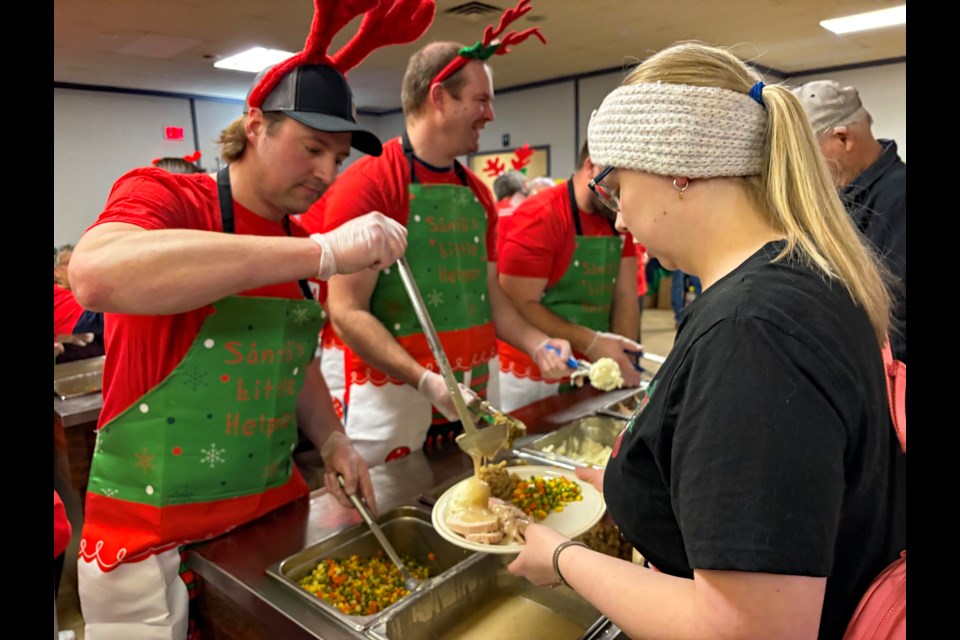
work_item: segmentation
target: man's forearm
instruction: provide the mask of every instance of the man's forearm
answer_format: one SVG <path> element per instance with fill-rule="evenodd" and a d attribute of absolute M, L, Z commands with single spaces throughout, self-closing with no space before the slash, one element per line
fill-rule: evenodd
<path fill-rule="evenodd" d="M 344 427 L 334 408 L 331 398 L 329 389 L 319 369 L 319 363 L 315 360 L 308 365 L 304 383 L 297 401 L 296 411 L 298 426 L 319 451 L 330 434 L 336 431 L 343 433 Z"/>
<path fill-rule="evenodd" d="M 497 338 L 506 342 L 528 354 L 532 354 L 540 342 L 549 336 L 534 326 L 520 313 L 515 304 L 506 294 L 499 285 L 496 262 L 489 262 L 488 267 L 487 282 L 495 328 Z"/>
<path fill-rule="evenodd" d="M 521 315 L 532 325 L 552 337 L 567 339 L 575 351 L 583 352 L 588 348 L 595 336 L 595 332 L 587 327 L 570 322 L 557 315 L 541 303 L 534 301 L 529 301 L 518 304 L 517 308 Z"/>
<path fill-rule="evenodd" d="M 321 248 L 307 238 L 249 236 L 185 229 L 145 230 L 127 223 L 107 223 L 89 230 L 77 245 L 72 258 L 70 276 L 76 298 L 86 310 L 145 315 L 166 315 L 192 310 L 238 292 L 272 284 L 317 276 Z"/>
<path fill-rule="evenodd" d="M 377 318 L 367 310 L 351 309 L 331 317 L 337 333 L 348 347 L 368 363 L 392 377 L 401 380 L 416 389 L 424 369 L 399 343 Z"/>

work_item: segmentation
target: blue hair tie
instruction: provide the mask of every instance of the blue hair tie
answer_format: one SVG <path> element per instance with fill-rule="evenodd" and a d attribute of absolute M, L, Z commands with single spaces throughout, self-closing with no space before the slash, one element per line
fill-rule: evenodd
<path fill-rule="evenodd" d="M 762 81 L 758 81 L 749 91 L 749 96 L 753 99 L 765 109 L 767 109 L 762 99 L 762 90 L 765 85 Z"/>

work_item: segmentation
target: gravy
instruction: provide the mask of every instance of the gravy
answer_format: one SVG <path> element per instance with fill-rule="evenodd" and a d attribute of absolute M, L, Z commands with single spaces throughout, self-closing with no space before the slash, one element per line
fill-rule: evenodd
<path fill-rule="evenodd" d="M 583 634 L 586 628 L 555 611 L 521 596 L 500 596 L 487 603 L 443 634 L 439 640 L 489 640 L 493 638 L 522 638 L 526 640 L 575 640 Z"/>

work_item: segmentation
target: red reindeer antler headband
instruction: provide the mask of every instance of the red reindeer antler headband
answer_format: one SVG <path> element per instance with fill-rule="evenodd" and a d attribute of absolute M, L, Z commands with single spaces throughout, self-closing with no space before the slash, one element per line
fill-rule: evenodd
<path fill-rule="evenodd" d="M 531 36 L 536 36 L 543 44 L 547 42 L 537 26 L 520 32 L 508 32 L 501 40 L 499 37 L 510 23 L 514 22 L 532 9 L 529 5 L 530 0 L 520 0 L 515 8 L 505 11 L 495 32 L 489 25 L 484 30 L 482 40 L 469 47 L 465 47 L 459 50 L 458 55 L 442 70 L 432 79 L 431 86 L 442 82 L 461 69 L 472 60 L 486 60 L 494 55 L 504 55 L 510 52 L 509 47 L 518 44 Z"/>
<path fill-rule="evenodd" d="M 383 46 L 412 42 L 421 36 L 432 23 L 436 9 L 434 0 L 314 0 L 315 10 L 309 33 L 302 51 L 270 69 L 251 92 L 248 101 L 249 106 L 259 108 L 284 76 L 295 68 L 307 64 L 316 64 L 334 67 L 344 75 L 361 62 L 373 51 Z M 356 35 L 333 56 L 328 55 L 327 51 L 335 35 L 352 20 L 362 14 L 366 14 Z"/>

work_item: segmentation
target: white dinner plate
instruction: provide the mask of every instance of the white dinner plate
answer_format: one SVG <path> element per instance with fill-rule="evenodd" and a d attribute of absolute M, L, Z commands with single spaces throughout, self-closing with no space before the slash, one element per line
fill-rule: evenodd
<path fill-rule="evenodd" d="M 552 512 L 543 520 L 539 522 L 553 528 L 569 538 L 573 538 L 586 532 L 599 522 L 606 510 L 604 498 L 592 485 L 577 478 L 573 471 L 550 466 L 521 465 L 512 467 L 506 467 L 504 471 L 516 473 L 521 479 L 527 480 L 530 476 L 545 477 L 557 477 L 562 476 L 578 484 L 582 493 L 582 500 L 565 504 L 562 512 Z M 524 545 L 505 538 L 496 544 L 486 544 L 470 541 L 450 529 L 446 523 L 446 515 L 452 498 L 460 487 L 467 482 L 468 478 L 446 490 L 433 507 L 432 514 L 433 526 L 442 537 L 457 546 L 476 551 L 498 554 L 516 554 L 523 550 Z"/>

